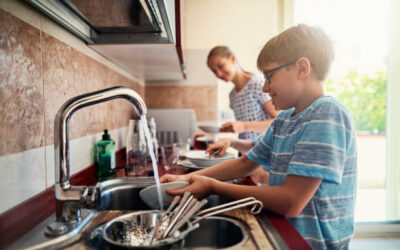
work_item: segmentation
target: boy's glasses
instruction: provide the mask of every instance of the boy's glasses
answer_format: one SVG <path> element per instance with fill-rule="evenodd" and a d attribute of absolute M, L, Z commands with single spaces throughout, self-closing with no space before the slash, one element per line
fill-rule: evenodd
<path fill-rule="evenodd" d="M 273 76 L 273 72 L 276 72 L 278 70 L 296 63 L 296 61 L 294 62 L 288 63 L 274 68 L 267 71 L 263 72 L 264 77 L 267 83 L 270 84 L 272 76 Z"/>

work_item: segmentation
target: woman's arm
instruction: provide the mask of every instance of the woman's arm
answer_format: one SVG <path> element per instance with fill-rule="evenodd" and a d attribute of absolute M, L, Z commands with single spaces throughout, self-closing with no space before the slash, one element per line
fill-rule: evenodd
<path fill-rule="evenodd" d="M 242 153 L 246 153 L 248 151 L 254 146 L 253 141 L 249 140 L 241 139 L 237 139 L 225 138 L 211 144 L 211 145 L 207 147 L 206 152 L 206 153 L 211 154 L 217 150 L 221 149 L 221 151 L 217 154 L 221 156 L 224 155 L 228 147 L 232 147 Z"/>
<path fill-rule="evenodd" d="M 180 175 L 170 175 L 168 174 L 161 177 L 160 180 L 163 184 L 165 182 L 182 181 L 188 181 L 194 175 L 198 175 L 210 177 L 219 180 L 223 181 L 227 181 L 247 176 L 252 174 L 259 166 L 258 164 L 249 160 L 244 154 L 244 156 L 227 161 L 221 163 L 211 167 L 200 170 L 184 175 L 178 176 Z"/>
<path fill-rule="evenodd" d="M 269 128 L 274 119 L 279 113 L 275 108 L 275 107 L 270 99 L 262 104 L 263 108 L 267 113 L 271 119 L 266 120 L 262 121 L 240 121 L 228 122 L 223 124 L 220 129 L 221 132 L 228 132 L 239 133 L 247 131 L 259 132 L 263 132 Z"/>
<path fill-rule="evenodd" d="M 277 116 L 279 113 L 280 112 L 276 110 L 274 105 L 273 104 L 272 100 L 268 100 L 270 101 L 267 101 L 263 103 L 263 107 L 264 109 L 272 120 L 277 117 Z"/>
<path fill-rule="evenodd" d="M 220 129 L 221 132 L 226 132 L 239 133 L 247 131 L 260 132 L 264 132 L 269 127 L 273 120 L 269 119 L 270 120 L 258 121 L 240 121 L 228 122 L 223 124 Z"/>

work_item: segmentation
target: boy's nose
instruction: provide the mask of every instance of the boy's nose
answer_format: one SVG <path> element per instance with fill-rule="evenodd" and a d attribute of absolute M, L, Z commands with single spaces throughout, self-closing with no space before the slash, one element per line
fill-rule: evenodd
<path fill-rule="evenodd" d="M 263 92 L 268 93 L 270 89 L 270 87 L 269 82 L 268 84 L 266 80 L 263 87 Z"/>

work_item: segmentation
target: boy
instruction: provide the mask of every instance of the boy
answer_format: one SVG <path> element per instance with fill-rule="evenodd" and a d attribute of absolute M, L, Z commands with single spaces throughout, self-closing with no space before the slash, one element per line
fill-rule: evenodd
<path fill-rule="evenodd" d="M 304 25 L 298 25 L 283 32 L 269 41 L 260 52 L 257 63 L 259 69 L 263 71 L 266 81 L 263 90 L 269 93 L 276 108 L 283 110 L 270 127 L 245 156 L 205 169 L 182 176 L 167 175 L 161 178 L 161 182 L 184 180 L 191 183 L 187 188 L 168 192 L 174 195 L 180 195 L 186 190 L 199 197 L 214 193 L 237 199 L 252 196 L 263 202 L 265 210 L 286 216 L 305 239 L 314 249 L 347 249 L 354 230 L 354 214 L 357 170 L 356 165 L 357 156 L 354 127 L 350 112 L 334 98 L 324 95 L 322 84 L 334 58 L 332 42 L 321 29 Z M 237 185 L 220 182 L 248 175 L 257 168 L 259 163 L 269 172 L 269 186 L 262 187 Z"/>

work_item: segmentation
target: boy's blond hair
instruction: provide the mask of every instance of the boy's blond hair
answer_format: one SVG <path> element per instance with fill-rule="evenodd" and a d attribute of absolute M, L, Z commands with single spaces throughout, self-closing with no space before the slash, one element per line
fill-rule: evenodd
<path fill-rule="evenodd" d="M 325 32 L 318 27 L 312 27 L 304 24 L 300 24 L 284 31 L 270 40 L 265 44 L 258 57 L 257 62 L 258 68 L 262 71 L 269 63 L 275 63 L 284 64 L 294 62 L 301 57 L 309 58 L 313 72 L 316 78 L 321 81 L 325 80 L 334 57 L 334 52 L 332 42 Z"/>

